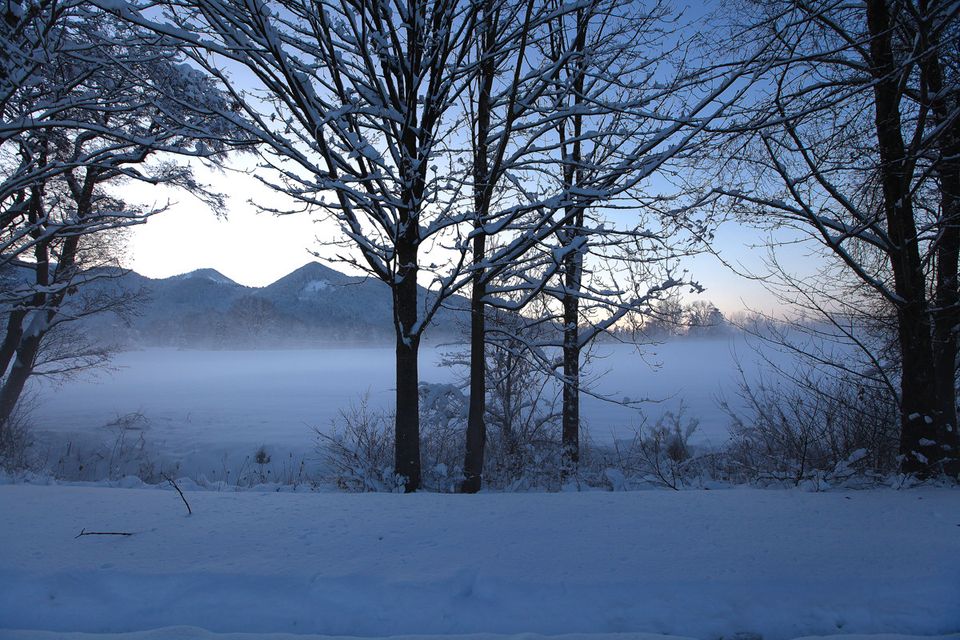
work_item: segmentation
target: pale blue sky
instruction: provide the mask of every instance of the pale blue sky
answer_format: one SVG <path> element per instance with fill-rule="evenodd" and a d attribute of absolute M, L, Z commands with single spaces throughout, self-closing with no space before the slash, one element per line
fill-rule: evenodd
<path fill-rule="evenodd" d="M 309 252 L 318 249 L 315 237 L 335 234 L 335 227 L 330 222 L 317 222 L 305 214 L 280 217 L 260 213 L 247 201 L 252 198 L 262 202 L 276 202 L 278 197 L 248 174 L 229 172 L 225 174 L 204 174 L 209 182 L 229 195 L 227 219 L 220 218 L 189 195 L 159 188 L 138 186 L 135 194 L 128 191 L 123 195 L 145 202 L 174 201 L 169 210 L 153 218 L 145 225 L 133 230 L 128 239 L 125 265 L 146 276 L 160 278 L 180 274 L 200 268 L 214 268 L 239 283 L 250 286 L 262 286 L 274 281 L 315 258 Z M 687 260 L 684 265 L 706 289 L 703 297 L 715 302 L 726 314 L 748 308 L 771 310 L 777 307 L 775 300 L 760 284 L 739 276 L 712 255 L 702 255 Z M 763 270 L 764 249 L 752 246 L 764 243 L 764 234 L 743 225 L 730 223 L 719 229 L 714 247 L 730 262 L 758 272 Z M 343 271 L 344 265 L 332 265 Z"/>
<path fill-rule="evenodd" d="M 251 175 L 238 172 L 219 174 L 202 172 L 201 176 L 229 196 L 228 219 L 219 219 L 203 205 L 188 195 L 158 188 L 139 186 L 135 199 L 146 202 L 178 201 L 168 211 L 151 219 L 149 223 L 132 231 L 129 236 L 126 265 L 149 277 L 167 277 L 200 268 L 214 268 L 243 285 L 264 286 L 314 259 L 309 250 L 319 250 L 315 237 L 329 237 L 337 231 L 331 222 L 315 222 L 308 214 L 279 217 L 258 213 L 248 200 L 277 204 L 278 195 L 258 183 Z M 774 298 L 758 283 L 739 276 L 713 256 L 704 254 L 687 260 L 684 264 L 691 276 L 707 289 L 701 297 L 713 301 L 727 314 L 748 308 L 770 311 L 778 307 Z M 744 226 L 730 222 L 718 231 L 714 248 L 722 253 L 726 261 L 741 266 L 745 271 L 762 272 L 764 251 L 753 247 L 764 243 L 764 234 Z M 685 8 L 686 19 L 700 18 L 710 3 L 699 3 Z M 795 257 L 788 263 L 801 267 L 805 262 Z M 249 157 L 241 162 L 251 168 L 254 163 Z M 333 265 L 337 269 L 346 270 L 345 265 Z M 123 196 L 132 197 L 127 189 Z"/>

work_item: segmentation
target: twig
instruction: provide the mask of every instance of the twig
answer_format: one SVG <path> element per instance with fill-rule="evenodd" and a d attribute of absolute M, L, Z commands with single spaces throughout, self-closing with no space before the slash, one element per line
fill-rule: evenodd
<path fill-rule="evenodd" d="M 160 475 L 173 486 L 179 494 L 188 511 L 188 515 L 192 515 L 192 510 L 182 491 L 175 481 L 171 478 L 165 474 Z"/>
<path fill-rule="evenodd" d="M 133 533 L 127 532 L 103 532 L 87 531 L 84 527 L 79 534 L 74 539 L 78 538 L 82 536 L 101 535 L 129 536 L 133 536 Z"/>

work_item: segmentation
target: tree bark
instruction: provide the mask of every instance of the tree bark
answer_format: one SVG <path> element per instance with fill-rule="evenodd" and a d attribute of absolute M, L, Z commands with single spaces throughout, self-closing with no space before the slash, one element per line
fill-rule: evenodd
<path fill-rule="evenodd" d="M 940 182 L 941 207 L 939 225 L 939 240 L 936 247 L 936 273 L 934 294 L 933 333 L 934 369 L 937 401 L 943 416 L 943 429 L 938 440 L 946 458 L 950 458 L 951 476 L 959 471 L 958 454 L 959 442 L 957 426 L 956 382 L 956 367 L 958 351 L 957 332 L 960 321 L 960 291 L 958 287 L 958 263 L 960 259 L 960 122 L 950 122 L 951 107 L 956 108 L 960 98 L 955 89 L 947 96 L 944 91 L 943 68 L 940 57 L 940 39 L 931 28 L 932 16 L 928 0 L 921 0 L 920 6 L 923 22 L 920 26 L 921 49 L 927 53 L 921 62 L 922 79 L 926 83 L 935 125 L 945 128 L 938 140 L 939 156 L 937 170 Z"/>
<path fill-rule="evenodd" d="M 9 312 L 7 320 L 7 326 L 4 336 L 3 342 L 0 346 L 0 380 L 7 373 L 23 334 L 23 323 L 27 314 L 26 310 L 18 307 Z"/>
<path fill-rule="evenodd" d="M 418 358 L 419 339 L 415 338 L 410 343 L 398 338 L 396 350 L 396 372 L 395 473 L 402 479 L 405 492 L 414 492 L 421 487 L 421 467 L 419 429 Z"/>
<path fill-rule="evenodd" d="M 474 145 L 474 202 L 475 214 L 472 264 L 474 271 L 472 277 L 470 346 L 470 389 L 463 477 L 460 490 L 465 493 L 475 493 L 481 490 L 486 438 L 486 315 L 484 299 L 486 295 L 487 275 L 483 265 L 486 259 L 486 237 L 484 226 L 490 207 L 492 181 L 488 149 L 491 120 L 491 92 L 496 72 L 494 58 L 497 35 L 496 18 L 492 10 L 492 2 L 488 1 L 483 5 L 481 56 Z"/>
<path fill-rule="evenodd" d="M 580 443 L 579 438 L 580 416 L 579 390 L 580 374 L 579 368 L 581 347 L 579 339 L 579 297 L 583 256 L 580 251 L 573 251 L 565 257 L 563 311 L 563 377 L 561 442 L 562 450 L 562 472 L 565 477 L 575 474 L 579 461 Z"/>
<path fill-rule="evenodd" d="M 4 437 L 4 430 L 14 412 L 28 380 L 33 374 L 35 363 L 46 335 L 60 314 L 60 310 L 68 294 L 67 282 L 74 276 L 81 236 L 76 234 L 65 239 L 59 253 L 59 259 L 54 267 L 51 263 L 51 250 L 49 241 L 42 240 L 43 230 L 39 223 L 44 216 L 43 194 L 46 184 L 33 189 L 29 214 L 35 241 L 33 271 L 37 289 L 30 301 L 28 310 L 14 310 L 9 318 L 7 332 L 0 353 L 0 377 L 3 381 L 0 391 L 0 438 Z M 98 174 L 88 167 L 83 187 L 73 191 L 78 219 L 83 221 L 91 214 L 94 188 L 98 183 Z M 23 324 L 30 321 L 30 312 L 43 315 L 43 323 L 24 330 Z M 49 287 L 56 283 L 61 284 L 59 290 L 48 292 Z M 14 357 L 12 368 L 9 364 L 10 357 Z"/>
<path fill-rule="evenodd" d="M 581 206 L 571 205 L 566 208 L 567 221 L 562 231 L 563 243 L 569 251 L 564 257 L 564 287 L 562 299 L 563 313 L 563 369 L 564 373 L 561 430 L 561 472 L 564 478 L 575 474 L 579 463 L 580 443 L 579 439 L 580 413 L 579 399 L 580 383 L 579 363 L 581 347 L 579 333 L 579 300 L 584 257 L 586 250 L 585 246 L 569 250 L 583 234 L 585 212 Z M 568 142 L 562 125 L 560 132 L 560 139 L 566 153 L 564 165 L 564 185 L 569 198 L 574 188 L 580 185 L 583 179 L 583 151 L 582 146 L 583 116 L 579 108 L 583 102 L 585 75 L 583 56 L 586 50 L 586 42 L 590 14 L 579 8 L 576 14 L 576 33 L 573 49 L 578 55 L 575 61 L 573 92 L 572 141 Z"/>
<path fill-rule="evenodd" d="M 403 479 L 404 490 L 409 493 L 418 490 L 421 484 L 418 353 L 420 340 L 420 333 L 417 326 L 418 318 L 417 266 L 416 245 L 404 241 L 398 248 L 398 275 L 393 287 L 396 338 L 396 389 L 395 444 L 395 473 Z"/>
<path fill-rule="evenodd" d="M 0 389 L 0 438 L 6 436 L 7 427 L 21 397 L 27 381 L 33 373 L 35 360 L 38 353 L 43 334 L 29 336 L 23 339 L 18 348 L 11 368 Z"/>
<path fill-rule="evenodd" d="M 897 315 L 902 364 L 901 381 L 901 427 L 900 448 L 902 472 L 925 476 L 932 474 L 944 455 L 937 437 L 944 429 L 945 417 L 937 402 L 930 315 L 926 299 L 925 280 L 919 246 L 910 186 L 912 167 L 906 155 L 899 106 L 901 91 L 899 85 L 900 72 L 895 62 L 892 46 L 892 33 L 887 2 L 883 0 L 867 0 L 867 25 L 871 36 L 870 51 L 874 84 L 875 123 L 880 159 L 880 174 L 888 232 L 894 246 L 889 256 L 894 278 L 894 288 L 899 300 Z"/>
<path fill-rule="evenodd" d="M 471 308 L 470 365 L 470 390 L 464 468 L 464 478 L 460 490 L 465 493 L 475 493 L 481 489 L 486 437 L 486 354 L 485 309 L 483 298 L 486 293 L 486 287 L 481 273 L 474 274 Z M 482 255 L 484 236 L 478 236 L 473 243 L 475 256 Z"/>
<path fill-rule="evenodd" d="M 31 228 L 30 234 L 35 242 L 33 267 L 35 283 L 39 289 L 31 296 L 29 309 L 23 310 L 18 309 L 11 312 L 3 346 L 3 368 L 0 372 L 2 383 L 0 390 L 0 441 L 6 437 L 9 423 L 27 381 L 33 371 L 35 361 L 44 332 L 37 332 L 25 336 L 23 324 L 30 316 L 31 308 L 36 314 L 45 307 L 48 296 L 44 289 L 50 284 L 50 259 L 48 242 L 42 240 L 42 231 L 40 223 L 44 216 L 43 201 L 45 185 L 41 184 L 31 188 L 27 215 Z M 72 259 L 73 255 L 69 255 L 66 259 Z M 10 358 L 14 361 L 11 367 Z"/>
<path fill-rule="evenodd" d="M 949 167 L 949 176 L 946 171 L 941 177 L 941 187 L 943 191 L 943 214 L 945 222 L 937 252 L 937 267 L 935 301 L 937 311 L 934 316 L 933 344 L 934 352 L 934 374 L 936 381 L 936 393 L 939 409 L 943 417 L 941 431 L 938 438 L 950 476 L 960 472 L 960 437 L 958 433 L 956 391 L 958 346 L 957 333 L 960 322 L 960 293 L 958 289 L 958 259 L 960 255 L 960 172 L 954 167 Z M 959 146 L 954 152 L 960 152 Z"/>
<path fill-rule="evenodd" d="M 937 252 L 937 266 L 935 300 L 937 311 L 934 316 L 933 344 L 935 361 L 934 367 L 937 399 L 944 418 L 943 432 L 941 436 L 942 445 L 949 447 L 949 456 L 956 459 L 958 452 L 956 385 L 956 366 L 958 351 L 957 330 L 960 323 L 960 294 L 958 290 L 958 259 L 960 255 L 960 173 L 951 169 L 949 177 L 945 172 L 941 177 L 941 187 L 943 191 L 943 213 L 945 222 Z"/>

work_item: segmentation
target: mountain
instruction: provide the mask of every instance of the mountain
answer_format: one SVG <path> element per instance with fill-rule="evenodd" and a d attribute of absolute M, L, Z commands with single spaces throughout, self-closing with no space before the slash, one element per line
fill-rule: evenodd
<path fill-rule="evenodd" d="M 341 330 L 353 328 L 362 334 L 368 333 L 378 335 L 391 336 L 393 331 L 391 298 L 389 289 L 386 284 L 373 278 L 351 277 L 318 263 L 309 263 L 256 292 L 255 296 L 272 304 L 277 308 L 308 325 L 335 327 Z"/>
<path fill-rule="evenodd" d="M 228 285 L 238 285 L 234 281 L 216 270 L 211 268 L 193 270 L 194 271 L 169 278 L 169 280 L 191 280 L 210 281 L 214 283 Z"/>
<path fill-rule="evenodd" d="M 132 314 L 104 313 L 82 320 L 84 331 L 100 340 L 126 346 L 174 346 L 190 348 L 272 348 L 350 343 L 391 343 L 394 339 L 390 289 L 379 280 L 347 275 L 313 261 L 261 289 L 243 286 L 213 269 L 202 269 L 163 279 L 152 279 L 133 272 L 98 272 L 99 277 L 82 288 L 82 295 L 132 299 Z M 434 319 L 427 337 L 451 338 L 459 334 L 461 312 L 444 309 Z M 468 301 L 455 296 L 447 306 L 468 309 Z M 421 288 L 422 300 L 433 294 Z"/>

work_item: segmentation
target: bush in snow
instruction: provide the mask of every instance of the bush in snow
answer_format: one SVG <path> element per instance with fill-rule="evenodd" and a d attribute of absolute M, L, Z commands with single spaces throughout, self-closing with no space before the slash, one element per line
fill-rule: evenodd
<path fill-rule="evenodd" d="M 393 491 L 403 484 L 393 472 L 393 413 L 370 407 L 368 397 L 364 396 L 359 402 L 340 412 L 329 431 L 317 431 L 317 449 L 325 463 L 326 471 L 340 488 L 351 491 Z M 543 420 L 526 423 L 537 427 L 508 429 L 497 428 L 501 424 L 495 420 L 488 432 L 488 455 L 485 462 L 485 478 L 489 487 L 497 489 L 558 489 L 560 476 L 560 447 L 558 426 L 554 420 L 551 427 Z M 455 492 L 462 476 L 463 450 L 468 399 L 457 385 L 424 383 L 420 385 L 422 485 L 424 489 L 442 492 Z"/>
<path fill-rule="evenodd" d="M 358 403 L 340 411 L 329 432 L 317 430 L 317 449 L 324 463 L 326 472 L 339 488 L 350 491 L 395 491 L 403 488 L 404 480 L 394 473 L 394 416 L 391 411 L 375 409 L 370 406 L 369 397 L 364 395 Z M 452 385 L 420 384 L 422 485 L 424 489 L 445 492 L 453 491 L 457 483 L 462 444 L 463 420 L 467 404 L 461 391 Z"/>
<path fill-rule="evenodd" d="M 161 481 L 162 472 L 157 461 L 155 450 L 148 444 L 146 433 L 150 428 L 150 421 L 139 411 L 118 416 L 114 420 L 102 426 L 100 432 L 62 442 L 58 441 L 47 445 L 44 451 L 41 445 L 36 445 L 34 454 L 37 466 L 45 469 L 59 480 L 95 482 L 103 480 L 116 481 L 129 476 L 136 477 L 147 483 L 157 483 Z"/>
<path fill-rule="evenodd" d="M 339 488 L 350 491 L 385 491 L 396 487 L 393 471 L 393 416 L 387 412 L 372 409 L 369 405 L 369 395 L 363 395 L 357 404 L 351 404 L 349 408 L 340 410 L 338 418 L 334 419 L 329 433 L 317 428 L 317 451 L 321 454 L 327 472 L 336 482 Z"/>
<path fill-rule="evenodd" d="M 685 408 L 681 405 L 677 411 L 669 411 L 660 416 L 651 427 L 641 426 L 629 441 L 615 441 L 612 448 L 595 450 L 589 464 L 594 467 L 602 466 L 602 475 L 613 490 L 627 489 L 633 483 L 653 484 L 678 490 L 683 487 L 698 484 L 702 479 L 704 458 L 696 455 L 689 438 L 697 431 L 699 420 L 685 417 Z"/>
<path fill-rule="evenodd" d="M 856 376 L 833 377 L 807 370 L 797 375 L 789 383 L 764 380 L 751 384 L 741 383 L 740 396 L 746 407 L 745 411 L 734 410 L 725 400 L 722 405 L 732 419 L 731 440 L 725 452 L 729 479 L 736 481 L 785 481 L 797 484 L 830 476 L 848 476 L 855 473 L 865 477 L 876 477 L 894 472 L 898 466 L 899 420 L 896 400 L 887 389 Z"/>
<path fill-rule="evenodd" d="M 550 374 L 544 373 L 541 363 L 536 362 L 527 348 L 525 341 L 539 337 L 540 327 L 528 328 L 513 326 L 488 346 L 486 369 L 488 397 L 486 407 L 487 438 L 484 477 L 494 487 L 529 487 L 546 488 L 560 480 L 559 455 L 561 442 L 560 421 L 561 415 L 556 404 L 556 381 Z M 501 326 L 518 323 L 518 318 L 502 313 L 497 319 Z"/>

